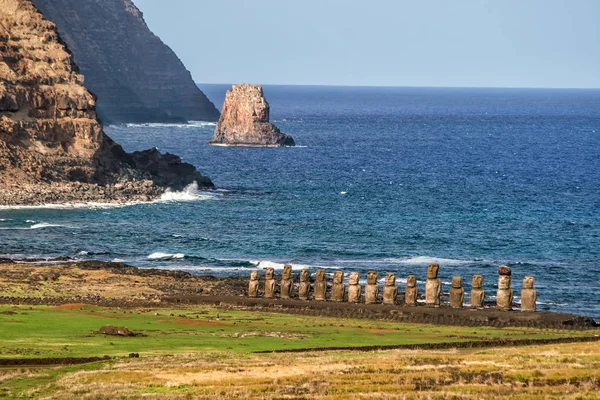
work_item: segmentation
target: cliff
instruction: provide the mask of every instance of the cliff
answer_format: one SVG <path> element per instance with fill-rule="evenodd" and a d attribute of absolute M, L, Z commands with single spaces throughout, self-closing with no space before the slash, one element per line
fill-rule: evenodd
<path fill-rule="evenodd" d="M 189 120 L 216 121 L 220 113 L 195 84 L 190 74 L 172 50 L 150 31 L 145 22 L 142 14 L 130 0 L 32 0 L 45 17 L 57 25 L 60 34 L 74 55 L 74 60 L 84 76 L 86 87 L 98 96 L 97 110 L 102 120 L 108 124 L 131 122 L 184 122 Z"/>
<path fill-rule="evenodd" d="M 276 126 L 269 122 L 270 118 L 270 107 L 263 94 L 262 87 L 257 85 L 240 84 L 227 91 L 221 115 L 213 136 L 209 144 L 214 145 L 260 147 L 272 147 L 295 146 L 295 142 L 290 135 L 282 133 Z"/>
<path fill-rule="evenodd" d="M 45 20 L 29 0 L 0 0 L 0 204 L 34 204 L 73 201 L 108 201 L 151 200 L 162 194 L 167 186 L 178 190 L 195 181 L 202 187 L 212 187 L 210 180 L 197 172 L 193 166 L 181 162 L 179 158 L 170 154 L 162 155 L 156 149 L 128 154 L 105 134 L 95 111 L 96 99 L 83 85 L 83 76 L 79 74 L 70 54 L 59 36 L 53 23 Z"/>

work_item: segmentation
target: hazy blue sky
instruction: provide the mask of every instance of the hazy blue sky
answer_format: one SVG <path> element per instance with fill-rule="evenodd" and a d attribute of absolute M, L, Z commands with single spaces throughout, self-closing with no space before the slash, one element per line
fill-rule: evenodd
<path fill-rule="evenodd" d="M 600 87 L 600 0 L 436 0 L 133 0 L 143 12 L 151 29 L 177 53 L 198 82 L 213 83 L 247 82 L 265 84 L 377 85 L 402 86 Z"/>

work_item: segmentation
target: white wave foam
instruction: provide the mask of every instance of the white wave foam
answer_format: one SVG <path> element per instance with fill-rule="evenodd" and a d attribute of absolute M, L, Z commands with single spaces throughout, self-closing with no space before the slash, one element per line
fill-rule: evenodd
<path fill-rule="evenodd" d="M 125 124 L 124 127 L 131 128 L 194 128 L 210 126 L 216 126 L 216 123 L 212 122 L 202 121 L 187 121 L 189 122 L 184 124 L 182 123 L 144 123 L 140 124 L 130 123 Z M 117 126 L 112 125 L 111 128 L 122 128 L 123 126 L 115 125 Z"/>
<path fill-rule="evenodd" d="M 564 303 L 548 302 L 536 301 L 536 304 L 541 305 L 551 305 L 563 307 L 568 306 L 568 303 Z"/>
<path fill-rule="evenodd" d="M 308 269 L 330 269 L 337 270 L 342 269 L 342 267 L 334 266 L 328 266 L 314 265 L 291 263 L 283 263 L 266 260 L 247 260 L 251 263 L 262 269 L 267 268 L 272 268 L 275 270 L 283 270 L 285 264 L 291 264 L 294 270 L 298 271 L 305 268 Z M 246 261 L 244 260 L 218 259 L 225 261 Z"/>
<path fill-rule="evenodd" d="M 185 258 L 185 254 L 181 253 L 177 253 L 173 254 L 160 252 L 155 252 L 147 256 L 148 259 L 153 260 L 175 259 L 181 259 Z"/>
<path fill-rule="evenodd" d="M 88 203 L 64 203 L 54 204 L 32 205 L 20 205 L 0 206 L 0 210 L 39 209 L 65 210 L 78 209 L 102 209 L 119 208 L 134 205 L 150 203 L 148 202 L 135 201 L 137 202 L 113 203 L 90 202 Z"/>
<path fill-rule="evenodd" d="M 157 202 L 175 202 L 203 200 L 210 200 L 215 199 L 215 196 L 210 194 L 203 194 L 199 192 L 199 188 L 197 182 L 193 182 L 193 183 L 187 186 L 181 191 L 176 191 L 174 192 L 168 189 L 166 191 Z"/>
<path fill-rule="evenodd" d="M 30 230 L 48 228 L 58 227 L 62 228 L 77 229 L 76 227 L 72 226 L 57 224 L 53 224 L 49 223 L 41 222 L 28 227 L 8 227 L 0 228 L 0 230 Z M 30 221 L 33 222 L 35 221 Z"/>
<path fill-rule="evenodd" d="M 54 227 L 65 227 L 72 228 L 65 225 L 55 224 L 47 223 L 41 222 L 43 223 L 37 223 L 28 228 L 31 229 L 40 229 Z"/>
<path fill-rule="evenodd" d="M 396 264 L 419 265 L 427 265 L 431 263 L 437 263 L 443 265 L 458 265 L 471 263 L 473 261 L 466 260 L 452 259 L 435 257 L 423 256 L 416 256 L 418 257 L 406 258 L 399 259 L 397 258 L 388 258 L 382 259 L 383 262 L 387 262 Z"/>

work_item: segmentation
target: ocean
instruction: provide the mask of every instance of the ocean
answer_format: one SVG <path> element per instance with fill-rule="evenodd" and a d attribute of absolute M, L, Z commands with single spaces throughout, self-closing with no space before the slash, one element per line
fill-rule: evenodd
<path fill-rule="evenodd" d="M 46 257 L 67 256 L 79 259 L 117 260 L 141 267 L 168 268 L 221 276 L 247 276 L 252 269 L 291 263 L 295 268 L 358 271 L 365 280 L 367 270 L 397 273 L 401 287 L 409 274 L 416 274 L 423 289 L 428 263 L 438 261 L 445 292 L 453 275 L 463 275 L 468 296 L 472 274 L 484 274 L 487 296 L 494 298 L 499 264 L 513 268 L 513 286 L 518 301 L 523 275 L 535 275 L 540 309 L 600 317 L 600 90 L 405 88 L 266 86 L 264 92 L 271 105 L 271 121 L 296 139 L 297 148 L 228 148 L 207 146 L 215 124 L 195 121 L 185 125 L 153 124 L 106 127 L 106 132 L 129 152 L 152 147 L 178 154 L 212 178 L 219 190 L 208 192 L 193 191 L 166 194 L 162 201 L 118 207 L 104 206 L 0 209 L 0 257 Z M 206 94 L 220 108 L 227 85 L 200 85 Z"/>

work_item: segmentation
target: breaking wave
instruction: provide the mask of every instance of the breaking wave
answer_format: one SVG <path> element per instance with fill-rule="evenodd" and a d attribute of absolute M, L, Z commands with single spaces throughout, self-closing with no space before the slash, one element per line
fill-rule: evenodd
<path fill-rule="evenodd" d="M 0 230 L 29 230 L 49 228 L 60 228 L 77 229 L 77 227 L 66 225 L 48 223 L 44 222 L 40 222 L 27 227 L 18 227 L 20 226 L 12 227 L 4 227 L 0 228 Z M 36 221 L 34 221 L 27 221 L 27 223 L 32 223 Z"/>
<path fill-rule="evenodd" d="M 122 127 L 133 128 L 194 128 L 212 126 L 216 126 L 216 123 L 212 122 L 202 121 L 188 121 L 188 123 L 142 123 L 140 124 L 130 123 L 123 125 L 111 125 L 111 128 L 118 128 Z"/>
<path fill-rule="evenodd" d="M 193 183 L 187 186 L 181 191 L 172 191 L 169 189 L 163 194 L 157 202 L 179 202 L 186 201 L 207 200 L 211 200 L 216 198 L 214 193 L 209 194 L 200 192 L 197 182 L 193 182 Z"/>
<path fill-rule="evenodd" d="M 159 252 L 155 252 L 151 254 L 146 257 L 150 260 L 158 260 L 177 259 L 181 259 L 185 258 L 185 254 L 181 253 L 173 253 L 175 254 Z"/>

